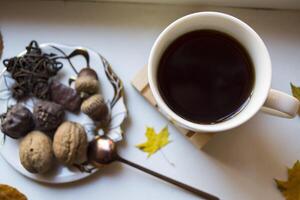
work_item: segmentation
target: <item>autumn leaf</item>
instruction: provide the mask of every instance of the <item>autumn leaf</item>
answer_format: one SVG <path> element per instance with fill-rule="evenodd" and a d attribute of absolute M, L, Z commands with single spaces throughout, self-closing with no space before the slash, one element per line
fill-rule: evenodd
<path fill-rule="evenodd" d="M 148 158 L 157 151 L 165 146 L 169 143 L 170 143 L 169 136 L 168 127 L 163 128 L 158 134 L 157 134 L 153 128 L 147 127 L 145 135 L 146 135 L 147 139 L 147 141 L 141 144 L 135 146 L 138 148 L 143 151 L 148 153 Z"/>
<path fill-rule="evenodd" d="M 294 164 L 293 168 L 289 168 L 288 171 L 288 179 L 287 181 L 277 180 L 275 178 L 275 181 L 279 190 L 280 190 L 287 200 L 299 200 L 300 198 L 300 162 L 298 161 Z"/>
<path fill-rule="evenodd" d="M 300 99 L 300 87 L 297 87 L 291 83 L 290 83 L 293 96 L 297 98 L 299 101 Z"/>
<path fill-rule="evenodd" d="M 0 199 L 3 200 L 27 200 L 26 196 L 20 192 L 16 189 L 10 186 L 2 184 L 0 184 Z"/>

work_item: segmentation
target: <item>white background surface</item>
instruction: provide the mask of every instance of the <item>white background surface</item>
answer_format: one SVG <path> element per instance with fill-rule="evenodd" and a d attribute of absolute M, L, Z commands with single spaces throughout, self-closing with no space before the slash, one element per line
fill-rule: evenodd
<path fill-rule="evenodd" d="M 272 87 L 290 93 L 289 82 L 300 85 L 300 11 L 273 11 L 246 9 L 231 9 L 188 6 L 146 5 L 101 3 L 59 2 L 31 2 L 0 2 L 0 26 L 4 37 L 5 47 L 4 58 L 12 56 L 21 51 L 34 38 L 40 43 L 52 41 L 62 43 L 87 46 L 99 51 L 110 61 L 116 72 L 124 81 L 130 115 L 126 128 L 127 135 L 126 140 L 120 147 L 120 153 L 128 159 L 217 195 L 222 199 L 231 200 L 279 200 L 283 198 L 274 185 L 273 178 L 286 178 L 286 166 L 291 166 L 300 156 L 300 117 L 290 120 L 277 118 L 260 113 L 244 125 L 234 130 L 218 134 L 201 152 L 197 150 L 178 132 L 171 126 L 169 127 L 172 141 L 163 151 L 167 158 L 174 163 L 175 167 L 171 166 L 164 158 L 160 151 L 148 160 L 145 154 L 136 149 L 135 145 L 145 140 L 144 133 L 146 125 L 153 126 L 157 131 L 168 122 L 138 94 L 130 84 L 131 77 L 145 64 L 153 42 L 163 28 L 175 19 L 192 12 L 208 10 L 222 11 L 233 15 L 243 20 L 255 29 L 261 36 L 269 49 L 273 64 L 273 76 Z M 18 188 L 26 194 L 30 200 L 45 200 L 62 199 L 66 200 L 81 199 L 129 199 L 133 200 L 148 199 L 198 199 L 192 195 L 133 169 L 118 163 L 108 166 L 95 176 L 79 182 L 65 185 L 47 185 L 34 182 L 21 176 L 0 159 L 0 182 L 12 185 Z"/>
<path fill-rule="evenodd" d="M 225 6 L 239 7 L 260 8 L 270 8 L 291 9 L 300 9 L 300 4 L 299 0 L 97 0 L 95 1 L 114 2 L 126 2 L 147 3 L 157 3 L 172 4 L 187 5 L 185 4 L 194 5 L 204 5 Z M 86 0 L 80 0 L 83 1 L 88 1 Z"/>

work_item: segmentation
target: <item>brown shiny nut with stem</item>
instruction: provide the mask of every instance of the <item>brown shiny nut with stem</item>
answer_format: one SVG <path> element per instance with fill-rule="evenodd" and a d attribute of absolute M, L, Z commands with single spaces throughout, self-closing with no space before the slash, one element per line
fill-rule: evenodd
<path fill-rule="evenodd" d="M 109 113 L 108 107 L 106 104 L 104 99 L 102 95 L 98 94 L 96 94 L 83 101 L 83 102 L 81 106 L 81 111 L 89 116 L 92 120 L 97 121 L 99 121 L 106 120 Z"/>
<path fill-rule="evenodd" d="M 84 127 L 78 123 L 69 121 L 66 121 L 58 127 L 54 136 L 53 143 L 53 149 L 55 157 L 62 163 L 66 165 L 80 164 L 86 161 L 87 159 L 87 148 L 88 144 L 87 137 Z"/>
<path fill-rule="evenodd" d="M 99 82 L 97 74 L 93 69 L 89 68 L 84 68 L 79 72 L 78 77 L 75 82 L 75 88 L 78 93 L 82 93 L 90 95 L 97 93 L 98 93 L 99 89 Z"/>
<path fill-rule="evenodd" d="M 90 163 L 96 167 L 100 167 L 103 165 L 109 164 L 114 161 L 118 159 L 117 148 L 116 144 L 109 138 L 105 136 L 97 136 L 89 143 L 88 150 L 88 159 L 89 163 Z"/>

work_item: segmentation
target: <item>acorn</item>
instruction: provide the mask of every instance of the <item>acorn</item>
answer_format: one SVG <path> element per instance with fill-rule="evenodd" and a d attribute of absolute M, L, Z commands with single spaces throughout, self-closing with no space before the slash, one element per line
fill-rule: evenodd
<path fill-rule="evenodd" d="M 89 68 L 84 68 L 79 72 L 78 77 L 75 82 L 75 88 L 78 93 L 83 94 L 81 93 L 91 95 L 97 93 L 99 90 L 99 80 L 97 74 L 93 69 Z"/>
<path fill-rule="evenodd" d="M 83 102 L 81 106 L 81 111 L 89 116 L 92 120 L 97 121 L 101 121 L 106 119 L 109 111 L 104 99 L 102 95 L 98 94 L 96 94 L 83 101 Z"/>

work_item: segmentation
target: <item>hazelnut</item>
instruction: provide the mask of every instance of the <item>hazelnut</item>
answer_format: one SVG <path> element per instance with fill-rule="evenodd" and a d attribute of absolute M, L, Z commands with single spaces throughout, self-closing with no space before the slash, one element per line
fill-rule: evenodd
<path fill-rule="evenodd" d="M 81 111 L 89 116 L 92 120 L 96 121 L 100 121 L 105 120 L 108 114 L 108 108 L 104 100 L 103 96 L 99 94 L 95 94 L 84 101 L 83 102 L 81 106 Z"/>
<path fill-rule="evenodd" d="M 66 165 L 79 164 L 83 163 L 87 158 L 86 153 L 87 155 L 87 148 L 88 144 L 86 132 L 82 126 L 76 122 L 66 121 L 59 126 L 55 133 L 53 141 L 53 149 L 55 157 L 61 162 Z"/>
<path fill-rule="evenodd" d="M 44 173 L 50 170 L 52 166 L 53 162 L 53 157 L 52 144 L 51 140 L 47 135 L 42 132 L 38 131 L 32 131 L 21 141 L 19 149 L 19 154 L 21 163 L 25 169 L 32 173 Z"/>
<path fill-rule="evenodd" d="M 83 68 L 79 73 L 78 77 L 75 82 L 75 88 L 78 93 L 94 94 L 98 92 L 99 90 L 99 82 L 98 77 L 96 73 L 93 69 L 89 68 Z"/>

